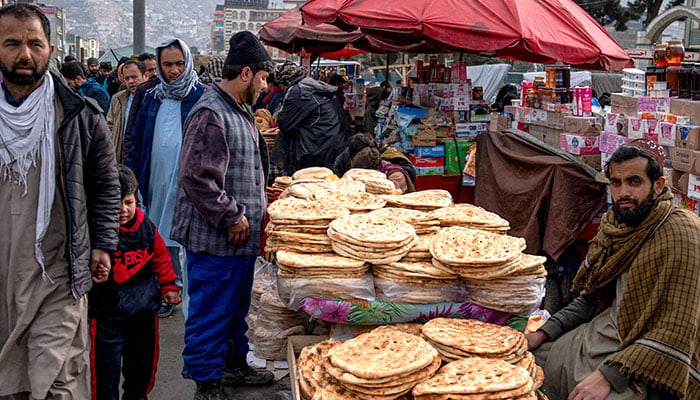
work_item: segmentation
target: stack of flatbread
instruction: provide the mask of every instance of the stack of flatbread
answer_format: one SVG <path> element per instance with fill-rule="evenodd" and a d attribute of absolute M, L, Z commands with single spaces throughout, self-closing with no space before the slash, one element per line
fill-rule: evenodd
<path fill-rule="evenodd" d="M 308 400 L 312 399 L 315 393 L 321 388 L 334 383 L 334 379 L 328 374 L 323 366 L 323 359 L 327 356 L 328 350 L 342 343 L 338 341 L 329 339 L 303 348 L 297 360 L 297 368 L 299 384 L 299 389 L 301 396 L 304 400 Z"/>
<path fill-rule="evenodd" d="M 449 270 L 436 267 L 431 262 L 396 262 L 387 265 L 377 264 L 372 267 L 377 300 L 384 301 L 426 304 L 450 301 L 457 301 L 459 282 L 458 275 Z"/>
<path fill-rule="evenodd" d="M 325 167 L 309 167 L 297 171 L 293 173 L 292 178 L 295 181 L 309 179 L 332 180 L 336 180 L 337 178 L 333 172 L 333 171 Z"/>
<path fill-rule="evenodd" d="M 437 371 L 441 364 L 441 360 L 436 350 L 420 337 L 395 330 L 387 330 L 365 333 L 329 349 L 323 363 L 327 373 L 335 379 L 337 384 L 350 398 L 391 400 L 399 398 L 410 392 L 415 385 L 428 379 Z"/>
<path fill-rule="evenodd" d="M 369 216 L 374 217 L 380 220 L 389 220 L 405 222 L 413 226 L 417 235 L 421 235 L 433 233 L 439 231 L 439 220 L 431 216 L 425 212 L 406 208 L 386 207 L 368 213 Z M 387 200 L 382 199 L 385 205 Z"/>
<path fill-rule="evenodd" d="M 437 349 L 443 359 L 448 362 L 468 357 L 479 357 L 503 360 L 515 365 L 524 358 L 527 351 L 527 344 L 524 334 L 509 327 L 482 322 L 477 320 L 442 318 L 435 318 L 425 323 L 422 328 L 422 332 L 427 341 Z"/>
<path fill-rule="evenodd" d="M 381 325 L 371 330 L 375 332 L 392 331 L 398 331 L 420 337 L 422 336 L 421 329 L 423 324 L 419 323 L 399 323 L 395 324 Z"/>
<path fill-rule="evenodd" d="M 265 248 L 266 253 L 281 250 L 286 250 L 303 253 L 327 253 L 333 251 L 329 238 L 326 231 L 331 220 L 350 214 L 348 210 L 335 203 L 329 203 L 290 198 L 274 201 L 268 208 L 270 220 L 265 230 L 268 236 Z"/>
<path fill-rule="evenodd" d="M 334 253 L 307 254 L 281 250 L 276 253 L 278 272 L 278 276 L 290 278 L 336 278 L 340 279 L 349 278 L 358 278 L 363 276 L 369 271 L 369 266 L 365 262 L 350 258 L 340 256 Z"/>
<path fill-rule="evenodd" d="M 275 178 L 275 179 L 272 185 L 267 187 L 267 192 L 268 200 L 270 203 L 278 198 L 281 194 L 287 187 L 292 181 L 292 178 L 288 176 L 282 176 Z"/>
<path fill-rule="evenodd" d="M 308 316 L 301 312 L 297 312 L 289 310 L 277 294 L 266 293 L 261 296 L 259 311 L 259 315 L 253 332 L 254 354 L 258 357 L 269 360 L 284 361 L 286 358 L 287 340 L 288 336 L 301 335 L 304 333 Z"/>
<path fill-rule="evenodd" d="M 509 222 L 498 215 L 475 205 L 467 204 L 453 204 L 453 205 L 435 210 L 430 213 L 432 217 L 437 218 L 440 222 L 440 226 L 460 226 L 475 229 L 485 230 L 496 233 L 506 233 L 510 228 Z"/>
<path fill-rule="evenodd" d="M 467 291 L 467 299 L 492 309 L 518 314 L 526 314 L 538 308 L 544 296 L 547 271 L 544 266 L 545 257 L 523 254 L 517 267 L 506 275 L 501 277 L 488 279 L 478 279 L 462 278 L 462 284 Z"/>
<path fill-rule="evenodd" d="M 377 194 L 395 194 L 400 193 L 400 190 L 396 188 L 393 182 L 387 178 L 385 174 L 380 171 L 367 169 L 353 168 L 344 173 L 341 181 L 353 180 L 363 182 L 365 189 L 368 193 Z"/>
<path fill-rule="evenodd" d="M 460 227 L 447 227 L 440 230 L 430 244 L 430 251 L 433 257 L 432 261 L 434 265 L 452 270 L 464 278 L 471 279 L 492 279 L 505 276 L 518 268 L 521 264 L 522 252 L 525 248 L 525 239 L 478 230 Z"/>
<path fill-rule="evenodd" d="M 374 210 L 382 209 L 386 205 L 386 201 L 377 195 L 365 192 L 351 191 L 343 189 L 338 189 L 334 190 L 321 190 L 314 193 L 312 198 L 316 201 L 327 202 L 334 202 L 348 209 L 352 213 L 365 213 Z M 346 181 L 349 182 L 357 182 L 362 183 L 358 181 Z"/>
<path fill-rule="evenodd" d="M 440 369 L 437 374 L 425 382 L 415 386 L 412 392 L 415 400 L 455 400 L 459 399 L 520 400 L 537 400 L 535 383 L 526 369 L 508 363 L 501 360 L 480 358 L 466 358 L 451 362 Z"/>
<path fill-rule="evenodd" d="M 339 255 L 364 261 L 375 264 L 384 264 L 398 261 L 405 256 L 417 239 L 414 228 L 410 225 L 404 222 L 389 220 L 382 220 L 363 214 L 354 214 L 332 221 L 329 225 L 327 233 L 330 238 L 333 251 Z"/>
<path fill-rule="evenodd" d="M 432 241 L 436 235 L 436 233 L 431 233 L 429 234 L 424 234 L 418 235 L 418 239 L 414 245 L 405 256 L 401 260 L 401 262 L 432 262 L 432 255 L 430 252 L 430 245 Z"/>
<path fill-rule="evenodd" d="M 335 190 L 337 187 L 337 181 L 311 178 L 292 181 L 283 192 L 282 198 L 293 197 L 303 199 L 311 199 L 315 192 L 322 190 Z"/>
<path fill-rule="evenodd" d="M 388 195 L 382 196 L 387 200 L 388 206 L 393 207 L 408 208 L 421 211 L 430 211 L 449 206 L 453 204 L 453 199 L 451 195 L 448 191 L 440 189 L 431 189 L 400 195 Z"/>

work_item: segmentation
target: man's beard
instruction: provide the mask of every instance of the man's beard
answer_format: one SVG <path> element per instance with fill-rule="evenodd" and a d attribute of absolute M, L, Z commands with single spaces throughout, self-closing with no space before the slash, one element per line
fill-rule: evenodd
<path fill-rule="evenodd" d="M 254 86 L 252 81 L 251 81 L 246 88 L 244 99 L 246 103 L 250 105 L 254 105 L 258 99 L 259 93 L 258 91 L 257 94 L 254 90 Z"/>
<path fill-rule="evenodd" d="M 40 81 L 48 69 L 48 62 L 39 68 L 35 64 L 28 62 L 24 63 L 17 63 L 13 65 L 11 69 L 6 68 L 4 64 L 0 63 L 0 71 L 2 74 L 4 80 L 13 84 L 20 86 L 30 86 L 35 84 Z M 29 75 L 19 74 L 15 72 L 18 67 L 26 67 L 28 66 L 33 67 L 33 73 Z"/>
<path fill-rule="evenodd" d="M 651 212 L 655 200 L 653 186 L 648 196 L 639 204 L 635 204 L 635 208 L 632 210 L 621 210 L 618 206 L 616 201 L 613 205 L 613 209 L 615 217 L 617 221 L 631 227 L 639 225 Z M 618 199 L 618 202 L 622 200 L 629 201 L 629 197 L 624 199 Z"/>

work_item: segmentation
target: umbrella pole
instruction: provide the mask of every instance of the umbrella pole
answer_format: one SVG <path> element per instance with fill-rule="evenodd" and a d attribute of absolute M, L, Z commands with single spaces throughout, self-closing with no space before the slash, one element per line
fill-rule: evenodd
<path fill-rule="evenodd" d="M 387 59 L 386 70 L 385 79 L 388 83 L 390 80 L 389 74 L 390 62 L 390 54 L 391 53 L 387 52 Z"/>
<path fill-rule="evenodd" d="M 462 51 L 460 52 L 459 61 L 461 62 L 463 61 L 464 53 L 464 51 Z"/>

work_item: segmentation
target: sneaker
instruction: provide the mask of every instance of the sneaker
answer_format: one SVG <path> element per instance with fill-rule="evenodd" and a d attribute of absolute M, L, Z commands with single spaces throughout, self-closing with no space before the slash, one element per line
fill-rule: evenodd
<path fill-rule="evenodd" d="M 171 304 L 162 303 L 160 308 L 158 312 L 158 317 L 161 318 L 166 318 L 172 315 L 174 306 Z"/>
<path fill-rule="evenodd" d="M 266 371 L 258 371 L 254 369 L 247 364 L 242 367 L 223 369 L 221 383 L 224 385 L 232 386 L 255 385 L 266 385 L 271 384 L 274 380 L 274 376 L 272 372 Z"/>
<path fill-rule="evenodd" d="M 221 385 L 221 382 L 217 381 L 210 381 L 208 382 L 197 382 L 197 385 L 194 397 L 194 400 L 231 400 L 230 396 L 226 392 Z"/>

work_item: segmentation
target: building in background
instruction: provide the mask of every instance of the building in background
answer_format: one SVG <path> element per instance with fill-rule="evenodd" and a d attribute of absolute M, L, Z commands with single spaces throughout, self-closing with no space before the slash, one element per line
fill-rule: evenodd
<path fill-rule="evenodd" d="M 79 60 L 84 63 L 86 62 L 88 58 L 93 57 L 98 58 L 100 55 L 99 41 L 94 38 L 85 38 L 68 32 L 65 37 L 66 44 L 65 49 L 66 53 L 74 56 Z"/>

